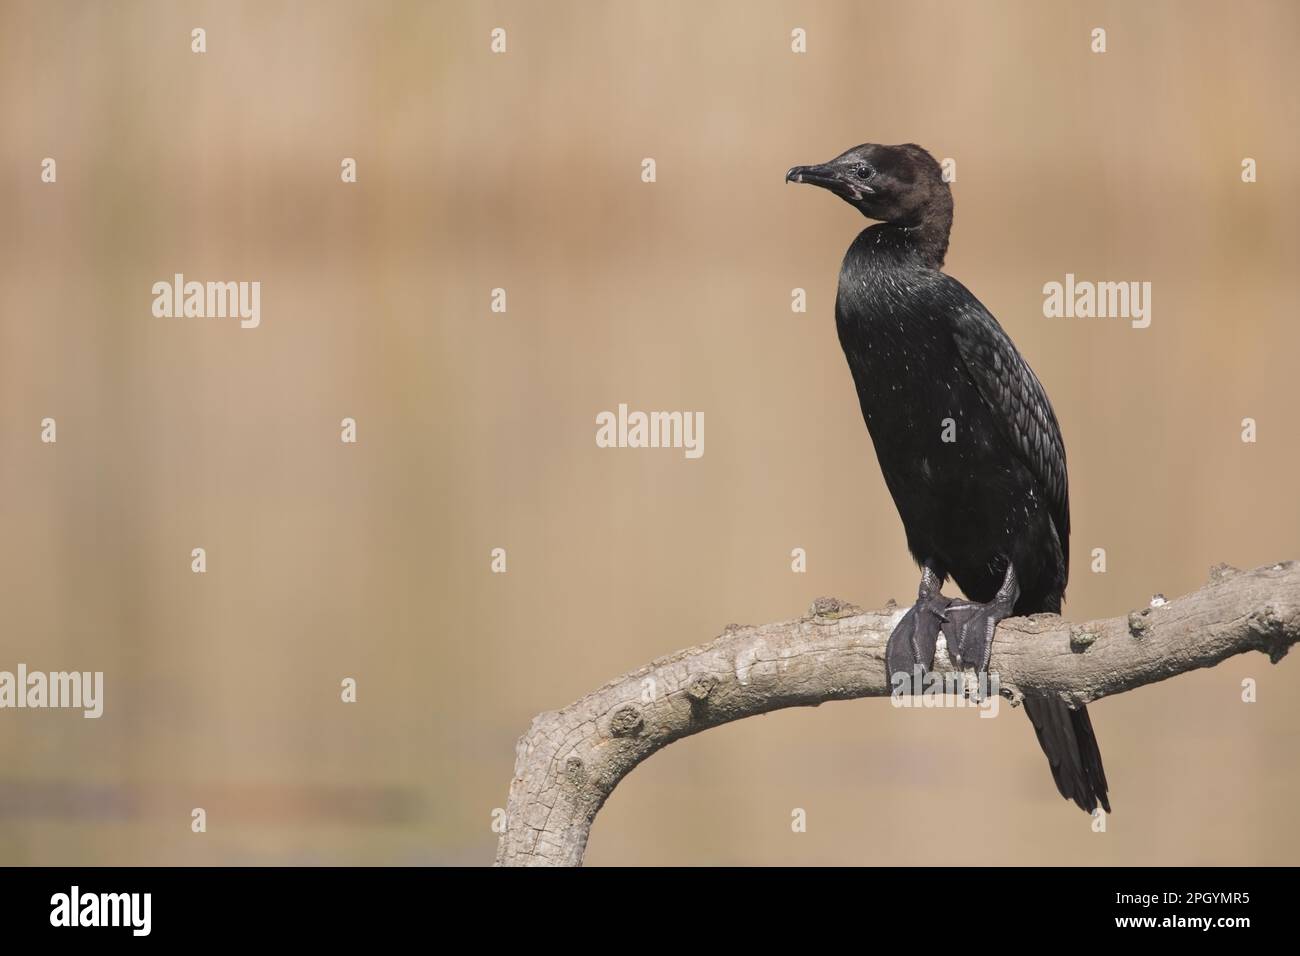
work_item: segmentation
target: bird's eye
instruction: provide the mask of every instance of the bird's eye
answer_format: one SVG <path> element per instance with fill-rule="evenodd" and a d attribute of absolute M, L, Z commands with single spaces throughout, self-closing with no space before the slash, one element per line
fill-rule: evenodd
<path fill-rule="evenodd" d="M 874 170 L 870 169 L 867 165 L 863 164 L 857 166 L 854 171 L 856 176 L 860 179 L 865 180 L 870 179 L 874 174 Z"/>

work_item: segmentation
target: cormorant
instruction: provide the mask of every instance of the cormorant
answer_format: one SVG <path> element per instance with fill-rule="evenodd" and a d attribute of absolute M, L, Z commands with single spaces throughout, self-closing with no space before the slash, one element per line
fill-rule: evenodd
<path fill-rule="evenodd" d="M 953 218 L 952 194 L 937 161 L 921 146 L 863 144 L 824 164 L 790 168 L 785 180 L 824 187 L 877 223 L 862 231 L 848 249 L 841 268 L 835 310 L 838 332 L 885 481 L 904 524 L 908 548 L 923 571 L 917 600 L 890 636 L 885 656 L 891 678 L 931 668 L 940 631 L 958 665 L 987 673 L 995 626 L 1007 616 L 1060 611 L 1069 568 L 1069 517 L 1066 457 L 1058 422 L 1042 385 L 991 313 L 958 281 L 941 272 Z M 1110 812 L 1102 761 L 1086 708 L 1073 709 L 1058 698 L 1036 697 L 1024 702 L 1060 793 L 1091 814 L 1098 803 Z M 951 600 L 939 590 L 950 576 L 970 600 Z"/>

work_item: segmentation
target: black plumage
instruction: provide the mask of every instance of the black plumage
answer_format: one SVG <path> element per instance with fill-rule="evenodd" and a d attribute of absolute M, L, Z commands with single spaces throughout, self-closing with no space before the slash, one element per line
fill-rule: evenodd
<path fill-rule="evenodd" d="M 850 150 L 828 164 L 791 169 L 786 179 L 825 187 L 878 223 L 862 231 L 844 255 L 836 304 L 837 329 L 885 481 L 903 522 L 909 549 L 924 571 L 918 601 L 891 637 L 887 657 L 892 672 L 931 667 L 940 631 L 962 665 L 987 669 L 995 623 L 1013 613 L 1060 612 L 1069 570 L 1069 503 L 1065 450 L 1057 420 L 1042 385 L 993 316 L 961 283 L 941 271 L 952 222 L 952 197 L 938 163 L 921 147 L 865 145 Z M 1089 812 L 1099 803 L 1109 812 L 1104 770 L 1086 709 L 1073 710 L 1058 699 L 1036 698 L 1025 703 L 1061 794 Z M 973 603 L 949 600 L 938 589 L 951 577 Z"/>

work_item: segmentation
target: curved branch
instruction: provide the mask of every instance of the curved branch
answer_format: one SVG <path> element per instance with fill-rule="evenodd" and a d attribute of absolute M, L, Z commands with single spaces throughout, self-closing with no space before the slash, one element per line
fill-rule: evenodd
<path fill-rule="evenodd" d="M 593 819 L 615 786 L 642 761 L 671 742 L 721 724 L 786 707 L 815 706 L 827 701 L 891 695 L 884 662 L 885 643 L 904 608 L 869 612 L 823 597 L 799 620 L 756 626 L 731 626 L 716 640 L 666 656 L 611 682 L 564 709 L 539 715 L 517 745 L 517 759 L 496 860 L 498 865 L 580 865 Z M 1018 704 L 1024 695 L 1057 695 L 1076 706 L 1205 667 L 1250 650 L 1264 651 L 1276 663 L 1300 637 L 1300 564 L 1292 561 L 1242 573 L 1222 565 L 1213 570 L 1210 583 L 1192 594 L 1120 617 L 1073 625 L 1052 614 L 1010 619 L 998 626 L 991 658 L 1003 695 Z M 952 670 L 941 636 L 934 671 Z"/>

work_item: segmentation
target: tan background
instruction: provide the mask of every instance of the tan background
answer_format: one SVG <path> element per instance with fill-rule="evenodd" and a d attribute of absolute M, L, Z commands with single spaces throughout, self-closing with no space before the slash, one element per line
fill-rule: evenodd
<path fill-rule="evenodd" d="M 488 863 L 519 736 L 535 712 L 562 705 L 627 669 L 740 624 L 795 617 L 822 593 L 873 606 L 911 594 L 917 580 L 857 408 L 831 315 L 838 260 L 863 221 L 833 197 L 782 183 L 788 165 L 825 160 L 859 141 L 916 142 L 959 162 L 950 270 L 994 310 L 1053 396 L 1070 453 L 1075 563 L 1067 614 L 1102 617 L 1198 587 L 1216 561 L 1251 567 L 1300 555 L 1297 399 L 1297 5 L 1290 3 L 4 3 L 0 23 L 0 578 L 4 581 L 0 668 L 105 670 L 106 715 L 0 711 L 0 863 Z M 1056 794 L 1025 717 L 892 710 L 884 700 L 843 703 L 742 722 L 668 748 L 620 786 L 592 831 L 589 863 L 1300 863 L 1297 667 L 1252 655 L 1093 707 L 1116 810 L 1104 837 Z M 618 406 L 705 411 L 706 455 L 596 449 L 593 416 Z M 152 318 L 150 285 L 179 271 L 196 280 L 261 280 L 263 324 Z M 1043 319 L 1041 286 L 1064 277 L 1153 282 L 1153 325 Z M 961 834 L 943 824 L 958 802 L 983 827 Z M 509 29 L 509 54 L 488 54 L 492 27 Z M 343 416 L 359 420 L 359 445 L 339 443 Z M 1108 28 L 1109 53 L 1089 53 L 1091 27 Z M 339 183 L 343 156 L 358 158 L 360 183 Z M 489 551 L 508 548 L 509 573 L 489 574 Z M 342 677 L 359 679 L 359 703 L 338 702 Z M 508 288 L 509 313 L 488 312 L 492 287 Z M 42 417 L 58 419 L 58 445 L 38 442 Z M 1259 160 L 1259 183 L 1240 183 L 1241 157 Z M 809 314 L 790 313 L 793 286 L 808 288 Z M 1109 573 L 1089 573 L 1091 548 L 1107 548 Z M 1259 679 L 1259 703 L 1239 702 L 1242 678 Z M 1242 417 L 1259 420 L 1258 444 L 1239 441 Z M 208 574 L 189 572 L 191 548 L 207 548 Z M 38 181 L 43 157 L 58 159 L 57 185 Z M 794 26 L 808 30 L 808 54 L 788 51 Z M 193 26 L 207 28 L 208 53 L 189 52 Z M 194 806 L 208 810 L 209 833 L 189 832 Z M 659 182 L 639 182 L 644 156 L 657 158 Z M 789 571 L 794 546 L 808 549 L 808 573 Z M 808 811 L 808 833 L 790 832 L 791 808 Z"/>

